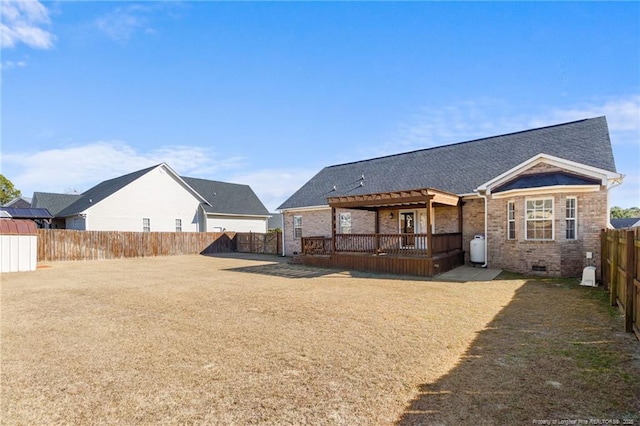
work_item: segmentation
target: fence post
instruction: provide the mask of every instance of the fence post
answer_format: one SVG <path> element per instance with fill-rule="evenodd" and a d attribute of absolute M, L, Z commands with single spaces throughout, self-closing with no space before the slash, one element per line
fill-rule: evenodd
<path fill-rule="evenodd" d="M 611 306 L 617 306 L 617 280 L 618 258 L 619 236 L 618 231 L 612 231 L 613 242 L 611 246 L 611 251 L 610 278 L 610 302 Z"/>
<path fill-rule="evenodd" d="M 633 332 L 634 292 L 635 262 L 635 235 L 633 231 L 625 231 L 626 235 L 627 248 L 626 265 L 626 286 L 625 309 L 624 315 L 625 321 L 625 332 Z"/>

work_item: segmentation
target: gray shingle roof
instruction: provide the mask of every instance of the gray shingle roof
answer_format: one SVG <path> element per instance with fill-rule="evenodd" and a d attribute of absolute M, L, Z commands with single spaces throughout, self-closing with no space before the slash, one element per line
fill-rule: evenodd
<path fill-rule="evenodd" d="M 62 194 L 56 193 L 34 192 L 31 207 L 34 208 L 46 208 L 54 217 L 58 216 L 60 212 L 81 198 L 83 195 L 75 194 Z"/>
<path fill-rule="evenodd" d="M 271 216 L 268 220 L 268 229 L 270 230 L 275 229 L 282 228 L 282 214 L 280 213 L 270 213 Z"/>
<path fill-rule="evenodd" d="M 231 183 L 188 177 L 182 177 L 183 180 L 209 202 L 211 206 L 204 205 L 204 208 L 207 213 L 230 214 L 267 216 L 269 212 L 253 191 L 251 187 L 247 185 Z"/>
<path fill-rule="evenodd" d="M 610 221 L 612 226 L 616 229 L 621 229 L 635 227 L 640 226 L 640 218 L 620 218 L 618 219 L 611 219 Z"/>
<path fill-rule="evenodd" d="M 312 178 L 280 206 L 279 210 L 304 207 L 327 205 L 327 197 L 376 193 L 428 187 L 458 194 L 469 194 L 480 185 L 541 153 L 610 171 L 616 170 L 605 116 L 578 121 L 432 148 L 326 167 Z"/>
<path fill-rule="evenodd" d="M 20 197 L 15 198 L 2 206 L 2 207 L 23 208 L 30 208 L 31 206 L 31 199 L 29 198 L 20 196 Z"/>

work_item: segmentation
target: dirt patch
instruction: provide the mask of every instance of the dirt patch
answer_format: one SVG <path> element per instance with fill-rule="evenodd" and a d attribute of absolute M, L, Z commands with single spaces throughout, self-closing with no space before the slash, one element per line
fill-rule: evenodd
<path fill-rule="evenodd" d="M 178 256 L 127 260 L 51 263 L 51 268 L 28 273 L 2 274 L 1 417 L 6 424 L 97 423 L 200 424 L 458 424 L 462 421 L 490 424 L 577 415 L 622 416 L 638 411 L 638 364 L 631 336 L 620 333 L 620 317 L 610 314 L 602 300 L 590 296 L 594 290 L 572 284 L 532 283 L 521 279 L 462 284 L 366 275 L 283 264 L 270 257 L 237 259 L 230 257 Z"/>

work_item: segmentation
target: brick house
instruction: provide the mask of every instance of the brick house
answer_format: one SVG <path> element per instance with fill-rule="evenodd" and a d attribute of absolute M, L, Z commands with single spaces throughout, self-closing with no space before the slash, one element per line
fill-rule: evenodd
<path fill-rule="evenodd" d="M 432 276 L 473 260 L 485 266 L 523 273 L 553 276 L 579 276 L 590 254 L 590 262 L 599 268 L 600 230 L 609 225 L 608 190 L 622 182 L 623 176 L 616 172 L 606 117 L 593 118 L 432 148 L 326 167 L 306 183 L 278 208 L 283 215 L 284 255 L 298 255 L 302 262 L 313 265 Z M 470 253 L 471 242 L 477 234 L 485 237 L 480 246 Z"/>

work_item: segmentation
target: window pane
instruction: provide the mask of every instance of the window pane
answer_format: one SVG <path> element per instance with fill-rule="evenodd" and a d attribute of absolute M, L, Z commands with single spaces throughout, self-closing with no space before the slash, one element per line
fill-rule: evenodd
<path fill-rule="evenodd" d="M 526 239 L 532 239 L 549 240 L 553 239 L 553 199 L 544 199 L 540 200 L 527 200 L 526 204 Z"/>

